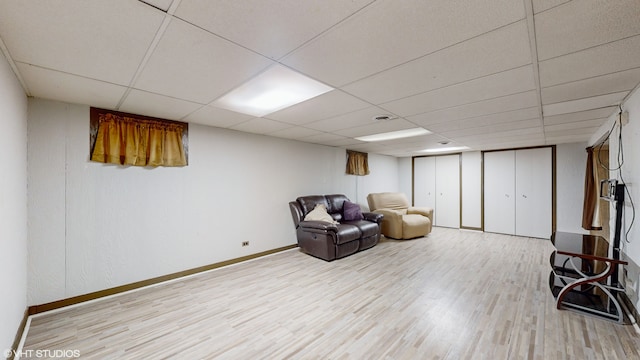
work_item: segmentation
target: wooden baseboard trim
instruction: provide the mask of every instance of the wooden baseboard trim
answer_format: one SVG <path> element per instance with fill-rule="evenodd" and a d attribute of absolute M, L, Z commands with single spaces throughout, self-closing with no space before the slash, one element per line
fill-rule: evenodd
<path fill-rule="evenodd" d="M 28 319 L 29 313 L 28 307 L 24 313 L 23 318 L 16 333 L 11 349 L 11 353 L 9 357 L 6 358 L 9 360 L 13 360 L 17 351 L 19 345 L 25 330 Z"/>
<path fill-rule="evenodd" d="M 97 299 L 152 285 L 171 280 L 230 265 L 284 251 L 295 248 L 299 245 L 295 244 L 233 259 L 211 264 L 166 275 L 137 282 L 115 287 L 48 303 L 39 305 L 30 306 L 28 309 L 28 315 L 33 315 L 88 301 Z"/>

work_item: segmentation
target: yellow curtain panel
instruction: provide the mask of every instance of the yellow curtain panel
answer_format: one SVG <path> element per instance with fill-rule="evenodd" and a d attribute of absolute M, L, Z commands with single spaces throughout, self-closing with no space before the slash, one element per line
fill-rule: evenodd
<path fill-rule="evenodd" d="M 182 142 L 183 134 L 186 124 L 158 120 L 140 119 L 112 113 L 99 113 L 98 118 L 98 127 L 95 139 L 95 143 L 91 156 L 92 161 L 122 165 L 143 166 L 159 166 L 174 167 L 187 165 L 185 150 Z"/>
<path fill-rule="evenodd" d="M 346 174 L 357 175 L 363 176 L 369 174 L 368 158 L 368 154 L 354 151 L 350 150 L 347 150 L 347 155 Z"/>

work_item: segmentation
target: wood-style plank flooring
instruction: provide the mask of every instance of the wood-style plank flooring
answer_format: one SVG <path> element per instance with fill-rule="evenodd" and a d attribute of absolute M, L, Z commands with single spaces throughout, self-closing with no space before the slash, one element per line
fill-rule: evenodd
<path fill-rule="evenodd" d="M 640 359 L 640 339 L 633 327 L 557 309 L 548 287 L 550 242 L 546 240 L 437 228 L 426 238 L 404 241 L 384 240 L 373 248 L 333 262 L 326 262 L 301 253 L 295 249 L 168 283 L 33 317 L 23 350 L 50 349 L 78 350 L 83 358 L 112 359 L 471 359 Z"/>

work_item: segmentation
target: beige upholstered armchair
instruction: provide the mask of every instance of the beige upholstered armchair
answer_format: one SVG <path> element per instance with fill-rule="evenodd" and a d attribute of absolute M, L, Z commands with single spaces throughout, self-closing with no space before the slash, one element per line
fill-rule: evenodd
<path fill-rule="evenodd" d="M 372 193 L 367 196 L 368 204 L 371 212 L 382 214 L 384 215 L 381 225 L 381 232 L 386 237 L 397 239 L 410 239 L 424 236 L 431 232 L 433 217 L 433 209 L 424 207 L 411 207 L 404 193 L 386 192 L 384 193 Z"/>

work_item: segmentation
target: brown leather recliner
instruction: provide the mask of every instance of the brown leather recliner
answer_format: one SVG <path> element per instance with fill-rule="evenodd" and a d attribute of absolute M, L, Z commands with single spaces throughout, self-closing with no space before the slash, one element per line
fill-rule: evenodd
<path fill-rule="evenodd" d="M 390 192 L 384 193 L 372 193 L 367 196 L 370 211 L 384 215 L 384 219 L 381 225 L 382 233 L 385 237 L 397 239 L 410 239 L 424 236 L 430 233 L 432 229 L 433 215 L 433 209 L 425 207 L 411 207 L 404 193 Z"/>
<path fill-rule="evenodd" d="M 345 195 L 335 194 L 333 195 L 315 195 L 298 197 L 295 201 L 289 203 L 290 208 L 296 230 L 298 244 L 301 250 L 310 255 L 329 261 L 335 260 L 372 247 L 377 244 L 381 236 L 380 224 L 384 215 L 365 212 L 361 213 L 365 219 L 345 221 L 343 211 L 344 202 L 349 200 Z M 327 212 L 338 224 L 321 221 L 304 221 L 305 216 L 319 204 L 325 205 Z"/>

